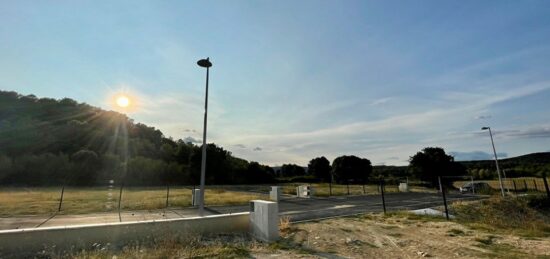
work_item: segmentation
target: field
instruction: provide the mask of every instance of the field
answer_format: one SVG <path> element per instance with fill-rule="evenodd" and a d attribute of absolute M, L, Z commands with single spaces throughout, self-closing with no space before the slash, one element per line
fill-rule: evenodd
<path fill-rule="evenodd" d="M 0 188 L 0 217 L 7 217 L 19 215 L 39 215 L 50 214 L 58 210 L 61 188 L 47 187 L 49 188 Z M 116 211 L 118 206 L 119 189 L 106 188 L 66 188 L 60 213 L 75 214 Z M 132 187 L 123 189 L 121 210 L 140 210 L 165 208 L 166 204 L 166 187 Z M 244 204 L 254 199 L 267 199 L 267 195 L 225 190 L 220 188 L 206 189 L 205 196 L 205 205 L 225 205 Z M 178 207 L 191 207 L 191 188 L 171 187 L 168 202 L 169 206 Z"/>
<path fill-rule="evenodd" d="M 331 194 L 334 196 L 340 196 L 348 194 L 348 186 L 340 184 L 332 184 L 332 194 L 328 183 L 313 183 L 309 184 L 305 183 L 293 183 L 291 184 L 287 184 L 283 186 L 283 193 L 287 194 L 296 195 L 296 187 L 300 185 L 309 185 L 313 187 L 315 196 L 323 197 L 327 197 Z M 374 185 L 370 184 L 364 185 L 355 185 L 349 184 L 349 195 L 359 195 L 379 193 L 379 185 Z M 436 192 L 436 190 L 422 187 L 411 186 L 410 189 L 413 192 Z M 398 192 L 398 185 L 385 185 L 385 192 Z"/>
<path fill-rule="evenodd" d="M 503 179 L 503 186 L 506 191 L 513 192 L 516 190 L 521 191 L 531 190 L 545 192 L 544 182 L 542 178 L 528 177 L 521 177 L 523 178 Z M 499 190 L 500 188 L 500 184 L 498 180 L 477 180 L 474 182 L 485 182 L 489 184 L 491 188 Z M 457 188 L 462 186 L 467 183 L 471 181 L 457 181 L 452 185 Z M 550 185 L 550 180 L 548 180 L 548 181 Z"/>
<path fill-rule="evenodd" d="M 61 194 L 61 187 L 21 188 L 0 188 L 0 217 L 8 217 L 20 215 L 48 215 L 57 211 Z M 101 212 L 110 212 L 118 210 L 119 189 L 115 187 L 67 187 L 64 192 L 63 202 L 59 214 L 79 214 Z M 251 200 L 269 198 L 267 194 L 270 189 L 268 185 L 245 185 L 241 186 L 207 186 L 205 200 L 206 206 L 219 205 L 230 205 L 245 204 Z M 121 210 L 146 210 L 161 209 L 166 207 L 166 201 L 167 191 L 166 187 L 124 187 L 122 196 Z M 168 206 L 173 207 L 191 207 L 191 187 L 172 186 L 169 191 Z M 311 185 L 315 190 L 315 196 L 328 197 L 330 192 L 328 184 L 306 184 L 295 183 L 282 185 L 283 193 L 291 195 L 296 195 L 296 185 Z M 375 185 L 349 185 L 349 195 L 358 195 L 379 193 L 379 187 Z M 332 196 L 339 196 L 348 194 L 346 185 L 333 184 L 332 189 Z M 421 187 L 410 187 L 413 192 L 435 192 L 435 190 Z M 385 192 L 398 192 L 397 185 L 386 185 Z"/>

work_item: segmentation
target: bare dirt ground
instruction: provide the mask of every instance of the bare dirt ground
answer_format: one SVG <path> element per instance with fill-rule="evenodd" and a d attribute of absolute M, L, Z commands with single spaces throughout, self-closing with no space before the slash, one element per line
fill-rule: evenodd
<path fill-rule="evenodd" d="M 458 223 L 404 214 L 397 214 L 389 216 L 383 216 L 379 214 L 369 214 L 363 216 L 333 219 L 290 225 L 290 227 L 282 230 L 282 240 L 271 247 L 278 251 L 251 251 L 251 256 L 258 258 L 268 258 L 276 256 L 287 258 L 420 258 L 424 257 L 439 258 L 550 258 L 550 238 L 526 238 L 512 235 L 492 234 L 482 230 L 472 229 Z"/>

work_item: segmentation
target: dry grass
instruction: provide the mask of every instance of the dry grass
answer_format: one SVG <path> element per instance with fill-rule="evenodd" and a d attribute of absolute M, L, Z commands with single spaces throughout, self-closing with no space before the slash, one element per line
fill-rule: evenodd
<path fill-rule="evenodd" d="M 19 215 L 38 215 L 49 214 L 57 211 L 60 195 L 61 188 L 46 187 L 48 188 L 0 188 L 0 217 L 7 217 Z M 66 188 L 62 206 L 62 213 L 77 214 L 115 211 L 118 205 L 119 189 L 110 189 L 106 188 Z M 131 188 L 124 188 L 122 196 L 122 209 L 127 210 L 161 209 L 165 207 L 166 203 L 166 188 L 158 187 L 135 187 Z M 265 195 L 249 193 L 228 191 L 221 189 L 207 189 L 205 195 L 205 203 L 208 205 L 227 205 L 244 204 L 254 199 L 267 199 Z M 187 188 L 174 188 L 170 188 L 169 205 L 173 207 L 185 207 L 191 205 L 191 190 Z"/>
<path fill-rule="evenodd" d="M 503 180 L 503 187 L 511 192 L 515 191 L 514 190 L 514 186 L 513 179 L 516 184 L 516 188 L 523 191 L 526 185 L 528 190 L 536 190 L 541 192 L 545 191 L 544 183 L 542 178 L 528 177 L 522 177 L 520 178 L 509 179 Z M 498 180 L 477 180 L 474 182 L 485 182 L 489 184 L 491 188 L 500 190 L 500 184 Z M 453 183 L 453 186 L 457 188 L 462 187 L 465 183 L 469 183 L 471 181 L 457 181 Z M 550 180 L 547 181 L 550 183 Z"/>
<path fill-rule="evenodd" d="M 175 238 L 171 237 L 159 239 L 146 244 L 139 244 L 127 245 L 120 249 L 113 247 L 96 244 L 91 249 L 76 251 L 68 251 L 60 252 L 47 249 L 39 253 L 36 257 L 43 258 L 110 258 L 108 259 L 117 258 L 250 258 L 250 252 L 262 248 L 262 244 L 256 242 L 245 235 L 219 235 L 215 236 L 200 237 L 196 236 Z"/>
<path fill-rule="evenodd" d="M 509 197 L 503 200 L 500 196 L 495 196 L 489 199 L 473 202 L 455 202 L 451 207 L 451 211 L 457 218 L 461 222 L 475 228 L 485 229 L 491 231 L 531 237 L 543 237 L 550 236 L 550 215 L 542 209 L 536 209 L 529 205 L 529 200 L 534 198 L 528 198 L 522 199 Z"/>
<path fill-rule="evenodd" d="M 280 232 L 284 234 L 290 230 L 291 223 L 290 222 L 290 217 L 288 216 L 281 216 L 279 222 L 279 228 Z"/>

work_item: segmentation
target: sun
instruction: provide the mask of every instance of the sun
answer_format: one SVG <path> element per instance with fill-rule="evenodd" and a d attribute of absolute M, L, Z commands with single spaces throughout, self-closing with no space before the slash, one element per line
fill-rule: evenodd
<path fill-rule="evenodd" d="M 120 96 L 116 98 L 116 103 L 119 107 L 124 108 L 128 107 L 130 104 L 130 99 L 126 96 Z"/>

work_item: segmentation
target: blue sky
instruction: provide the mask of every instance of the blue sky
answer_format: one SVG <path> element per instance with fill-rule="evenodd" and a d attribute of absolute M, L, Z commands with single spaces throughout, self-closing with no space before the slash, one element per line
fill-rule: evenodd
<path fill-rule="evenodd" d="M 502 157 L 550 150 L 550 1 L 333 1 L 0 1 L 0 89 L 53 98 L 68 97 L 107 109 L 113 109 L 109 102 L 112 95 L 122 91 L 130 95 L 135 106 L 128 114 L 135 120 L 161 129 L 167 137 L 201 139 L 205 71 L 196 65 L 196 60 L 209 56 L 214 64 L 211 71 L 208 141 L 217 143 L 240 157 L 272 165 L 295 163 L 306 165 L 311 158 L 324 155 L 331 160 L 340 155 L 352 154 L 368 158 L 375 164 L 403 165 L 411 155 L 426 146 L 440 146 L 460 160 L 490 158 L 490 138 L 480 128 L 487 125 L 493 127 L 497 150 Z"/>

